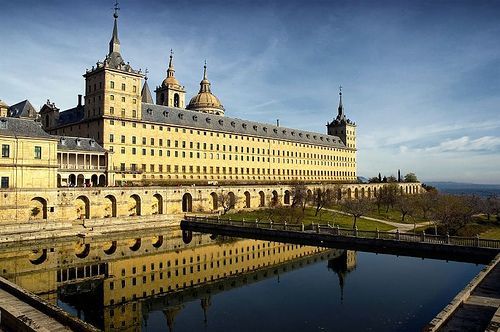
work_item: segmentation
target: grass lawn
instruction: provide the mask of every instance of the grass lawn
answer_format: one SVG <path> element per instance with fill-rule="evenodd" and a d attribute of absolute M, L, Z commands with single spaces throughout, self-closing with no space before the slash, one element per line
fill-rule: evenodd
<path fill-rule="evenodd" d="M 307 225 L 313 223 L 328 223 L 337 225 L 341 228 L 352 228 L 353 222 L 353 217 L 328 211 L 321 211 L 316 217 L 314 208 L 306 208 L 304 218 L 300 221 Z M 244 218 L 247 220 L 254 220 L 256 219 L 264 221 L 269 221 L 269 210 L 265 209 L 263 210 L 229 212 L 225 217 L 230 217 L 234 220 L 240 220 Z M 359 230 L 376 230 L 377 228 L 381 231 L 385 231 L 394 229 L 394 227 L 379 222 L 363 219 L 357 219 L 357 226 Z M 286 214 L 290 211 L 286 208 L 284 209 L 277 210 L 273 218 L 277 223 L 279 219 L 278 213 Z"/>
<path fill-rule="evenodd" d="M 500 222 L 495 222 L 493 217 L 491 221 L 487 221 L 486 218 L 482 217 L 476 217 L 473 222 L 458 230 L 456 236 L 473 237 L 477 235 L 481 238 L 493 239 L 500 240 Z M 418 227 L 415 231 L 420 234 L 423 230 L 430 230 L 425 232 L 430 234 L 434 226 L 426 226 L 422 227 Z"/>
<path fill-rule="evenodd" d="M 396 208 L 390 208 L 386 213 L 386 206 L 381 206 L 380 213 L 378 211 L 376 204 L 372 204 L 370 210 L 366 216 L 378 219 L 394 222 L 400 223 L 413 224 L 414 222 L 419 223 L 429 221 L 429 218 L 423 218 L 420 211 L 416 211 L 413 216 L 406 215 L 404 222 L 402 219 L 402 215 L 400 210 Z M 339 205 L 335 205 L 331 208 L 338 210 L 340 210 L 343 208 Z"/>

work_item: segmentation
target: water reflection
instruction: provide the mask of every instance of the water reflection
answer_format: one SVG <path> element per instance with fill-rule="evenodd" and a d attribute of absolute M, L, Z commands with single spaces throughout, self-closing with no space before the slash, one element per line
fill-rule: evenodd
<path fill-rule="evenodd" d="M 463 287 L 481 267 L 467 264 L 369 254 L 339 249 L 330 249 L 245 239 L 236 239 L 197 234 L 183 234 L 180 230 L 172 229 L 126 236 L 117 234 L 100 237 L 18 244 L 0 247 L 1 275 L 75 315 L 106 331 L 146 331 L 167 330 L 171 331 L 272 330 L 302 331 L 311 329 L 336 330 L 352 330 L 367 329 L 378 330 L 419 329 Z M 422 280 L 431 277 L 433 281 L 427 292 L 422 290 Z"/>

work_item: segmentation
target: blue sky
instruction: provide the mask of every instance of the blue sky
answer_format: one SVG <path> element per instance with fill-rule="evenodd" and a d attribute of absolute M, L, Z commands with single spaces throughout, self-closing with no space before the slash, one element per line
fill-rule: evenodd
<path fill-rule="evenodd" d="M 338 100 L 338 86 L 343 85 L 345 113 L 358 124 L 358 174 L 367 176 L 396 174 L 399 167 L 403 173 L 413 171 L 424 181 L 441 180 L 500 184 L 500 1 L 146 1 L 122 0 L 120 4 L 119 33 L 123 58 L 135 68 L 149 69 L 149 83 L 152 88 L 164 79 L 170 48 L 174 50 L 175 75 L 187 90 L 187 99 L 197 93 L 204 60 L 208 61 L 208 76 L 212 83 L 212 91 L 222 100 L 228 116 L 273 123 L 279 118 L 282 126 L 325 132 L 325 123 L 335 117 Z M 82 73 L 106 55 L 112 28 L 112 1 L 18 1 L 2 2 L 0 13 L 0 46 L 0 98 L 10 104 L 26 99 L 40 107 L 48 97 L 62 109 L 73 107 L 84 88 Z"/>

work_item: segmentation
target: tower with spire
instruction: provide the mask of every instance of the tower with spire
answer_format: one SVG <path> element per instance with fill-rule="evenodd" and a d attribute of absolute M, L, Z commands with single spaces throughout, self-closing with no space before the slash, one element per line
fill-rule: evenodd
<path fill-rule="evenodd" d="M 141 119 L 141 81 L 144 76 L 140 70 L 136 70 L 127 62 L 125 62 L 121 54 L 121 47 L 118 30 L 118 10 L 119 12 L 118 2 L 115 2 L 113 15 L 114 21 L 112 33 L 107 54 L 103 60 L 98 62 L 84 74 L 85 80 L 84 114 L 82 116 L 83 120 L 89 123 L 89 128 L 92 127 L 92 132 L 97 142 L 103 145 L 107 149 L 109 136 L 104 134 L 107 131 L 105 127 L 110 123 L 105 118 L 116 118 Z"/>
<path fill-rule="evenodd" d="M 207 77 L 207 66 L 205 60 L 203 78 L 200 84 L 200 89 L 198 94 L 191 98 L 189 105 L 186 108 L 190 110 L 202 112 L 211 114 L 220 115 L 224 115 L 225 110 L 219 99 L 211 92 L 211 84 Z"/>
<path fill-rule="evenodd" d="M 179 108 L 185 108 L 185 91 L 184 86 L 181 85 L 175 76 L 175 71 L 173 63 L 173 52 L 171 49 L 170 53 L 169 64 L 167 71 L 167 75 L 160 86 L 155 89 L 156 97 L 156 104 L 170 107 Z"/>
<path fill-rule="evenodd" d="M 340 138 L 347 148 L 356 149 L 356 124 L 346 117 L 342 97 L 342 88 L 340 85 L 339 90 L 339 105 L 337 111 L 337 115 L 335 119 L 331 122 L 327 124 L 327 134 L 332 136 L 336 136 Z"/>

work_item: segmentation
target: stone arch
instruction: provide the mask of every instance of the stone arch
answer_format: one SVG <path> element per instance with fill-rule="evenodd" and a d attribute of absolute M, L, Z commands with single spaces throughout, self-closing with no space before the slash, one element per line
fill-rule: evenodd
<path fill-rule="evenodd" d="M 88 256 L 90 252 L 90 245 L 89 243 L 83 244 L 80 243 L 76 245 L 75 250 L 75 255 L 79 258 L 84 258 Z"/>
<path fill-rule="evenodd" d="M 351 199 L 352 197 L 352 193 L 351 188 L 348 188 L 347 191 L 347 195 L 348 199 Z"/>
<path fill-rule="evenodd" d="M 98 185 L 102 187 L 106 186 L 106 176 L 103 174 L 99 176 L 99 180 L 98 183 L 99 181 Z"/>
<path fill-rule="evenodd" d="M 190 193 L 185 193 L 182 198 L 182 212 L 192 212 L 192 197 Z"/>
<path fill-rule="evenodd" d="M 234 193 L 233 192 L 229 192 L 228 194 L 229 200 L 229 206 L 233 208 L 235 207 L 236 202 L 236 198 Z"/>
<path fill-rule="evenodd" d="M 372 195 L 371 188 L 368 188 L 367 191 L 368 198 L 371 199 L 372 197 Z"/>
<path fill-rule="evenodd" d="M 87 196 L 82 195 L 77 197 L 75 201 L 76 209 L 77 219 L 89 219 L 90 217 L 90 202 Z"/>
<path fill-rule="evenodd" d="M 164 212 L 163 201 L 163 197 L 158 193 L 157 193 L 153 195 L 153 199 L 152 208 L 153 214 L 163 214 Z"/>
<path fill-rule="evenodd" d="M 30 220 L 40 220 L 47 219 L 47 200 L 41 197 L 35 197 L 31 199 L 30 208 Z"/>
<path fill-rule="evenodd" d="M 262 191 L 260 191 L 259 194 L 260 201 L 259 202 L 259 207 L 264 207 L 265 205 L 265 193 Z"/>
<path fill-rule="evenodd" d="M 342 198 L 342 188 L 338 188 L 337 193 L 337 199 L 339 202 Z"/>
<path fill-rule="evenodd" d="M 136 238 L 134 242 L 129 248 L 133 251 L 135 251 L 139 250 L 142 244 L 142 242 L 141 238 L 137 238 L 137 240 Z"/>
<path fill-rule="evenodd" d="M 354 192 L 354 196 L 356 199 L 360 197 L 359 196 L 358 188 L 355 188 Z"/>
<path fill-rule="evenodd" d="M 108 255 L 110 255 L 116 252 L 117 246 L 117 241 L 112 241 L 107 247 L 103 249 L 104 253 Z"/>
<path fill-rule="evenodd" d="M 173 106 L 178 108 L 179 106 L 180 108 L 180 98 L 178 93 L 175 93 L 174 96 Z"/>
<path fill-rule="evenodd" d="M 153 247 L 158 249 L 159 248 L 163 245 L 164 241 L 164 239 L 163 235 L 159 235 L 161 236 L 157 236 L 153 237 L 152 241 L 152 245 Z"/>
<path fill-rule="evenodd" d="M 41 254 L 39 250 L 33 250 L 29 256 L 29 258 L 30 262 L 34 265 L 38 265 L 46 261 L 47 259 L 47 249 L 42 249 L 41 252 Z"/>
<path fill-rule="evenodd" d="M 76 180 L 77 182 L 76 175 L 74 174 L 70 174 L 68 178 L 68 186 L 73 187 L 71 186 L 76 186 Z"/>
<path fill-rule="evenodd" d="M 76 179 L 76 186 L 84 186 L 85 182 L 85 178 L 83 174 L 79 174 Z"/>
<path fill-rule="evenodd" d="M 277 191 L 275 190 L 273 190 L 272 193 L 271 201 L 272 205 L 276 205 L 279 201 L 279 197 Z"/>
<path fill-rule="evenodd" d="M 377 187 L 374 187 L 374 197 L 377 197 Z"/>
<path fill-rule="evenodd" d="M 140 197 L 136 194 L 134 194 L 130 196 L 128 202 L 128 208 L 129 216 L 140 216 L 141 214 L 141 201 Z"/>
<path fill-rule="evenodd" d="M 365 187 L 361 188 L 361 198 L 364 198 L 365 196 L 365 188 L 363 188 Z"/>
<path fill-rule="evenodd" d="M 117 203 L 116 198 L 112 195 L 106 195 L 105 198 L 105 202 L 106 204 L 104 209 L 105 211 L 105 218 L 112 217 L 116 217 L 117 215 Z"/>
<path fill-rule="evenodd" d="M 98 185 L 98 178 L 97 174 L 93 174 L 91 177 L 91 183 L 92 187 L 97 187 Z"/>
<path fill-rule="evenodd" d="M 284 204 L 286 205 L 290 205 L 290 192 L 287 190 L 285 190 L 284 195 Z"/>
<path fill-rule="evenodd" d="M 218 197 L 217 193 L 213 192 L 209 195 L 211 196 L 212 204 L 212 210 L 218 210 Z"/>
<path fill-rule="evenodd" d="M 245 198 L 245 208 L 250 208 L 251 206 L 251 196 L 249 192 L 247 191 L 244 192 Z"/>

